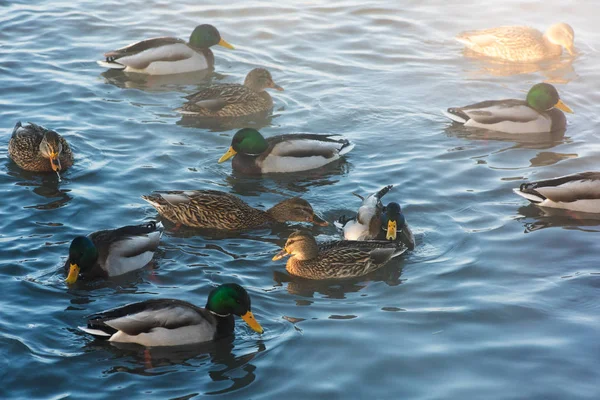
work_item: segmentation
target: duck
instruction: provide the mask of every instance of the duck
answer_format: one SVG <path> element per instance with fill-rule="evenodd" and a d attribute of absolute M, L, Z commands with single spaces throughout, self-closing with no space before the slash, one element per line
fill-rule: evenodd
<path fill-rule="evenodd" d="M 196 27 L 191 34 L 188 42 L 178 38 L 170 37 L 160 37 L 143 40 L 104 54 L 106 61 L 96 61 L 99 65 L 106 68 L 151 75 L 164 75 L 184 73 L 205 70 L 214 68 L 214 56 L 209 47 L 219 45 L 231 49 L 235 48 L 222 38 L 218 30 L 210 24 L 204 24 Z"/>
<path fill-rule="evenodd" d="M 355 193 L 352 193 L 363 200 L 356 217 L 351 219 L 343 216 L 336 222 L 336 226 L 342 229 L 344 238 L 348 240 L 382 240 L 401 241 L 407 246 L 408 250 L 414 250 L 415 244 L 414 236 L 407 223 L 400 204 L 396 202 L 390 202 L 385 207 L 380 199 L 385 195 L 393 188 L 393 185 L 388 185 L 377 192 L 370 195 L 365 198 Z"/>
<path fill-rule="evenodd" d="M 547 83 L 538 83 L 529 90 L 525 100 L 510 99 L 500 100 L 489 100 L 462 107 L 450 108 L 443 114 L 453 121 L 468 127 L 479 128 L 512 134 L 548 133 L 566 130 L 566 119 L 561 110 L 568 113 L 573 113 L 572 109 L 561 100 L 555 87 Z"/>
<path fill-rule="evenodd" d="M 126 226 L 116 229 L 96 231 L 86 236 L 78 236 L 73 239 L 69 248 L 69 256 L 65 264 L 65 269 L 67 273 L 66 284 L 71 285 L 81 279 L 90 279 L 114 277 L 139 269 L 147 265 L 152 259 L 157 248 L 164 229 L 163 225 L 158 221 L 150 221 L 140 225 Z"/>
<path fill-rule="evenodd" d="M 574 32 L 571 26 L 565 23 L 558 23 L 553 25 L 543 34 L 539 30 L 525 26 L 505 26 L 489 29 L 463 32 L 455 38 L 473 52 L 490 57 L 512 62 L 527 63 L 538 62 L 560 57 L 564 47 L 571 56 L 575 55 L 574 44 Z"/>
<path fill-rule="evenodd" d="M 280 91 L 285 90 L 275 83 L 269 71 L 263 68 L 255 68 L 248 73 L 243 84 L 216 84 L 186 97 L 189 101 L 178 110 L 183 114 L 190 114 L 202 117 L 222 118 L 243 117 L 270 111 L 273 107 L 273 100 L 265 89 L 270 88 Z"/>
<path fill-rule="evenodd" d="M 30 122 L 24 126 L 19 120 L 14 127 L 8 146 L 8 153 L 10 158 L 21 168 L 28 171 L 37 172 L 55 172 L 60 182 L 60 171 L 64 170 L 73 165 L 73 154 L 69 145 L 65 139 L 55 131 L 47 129 Z"/>
<path fill-rule="evenodd" d="M 312 207 L 306 200 L 296 197 L 285 199 L 266 211 L 260 210 L 252 207 L 236 196 L 225 192 L 214 190 L 190 190 L 188 191 L 156 191 L 149 195 L 143 195 L 142 198 L 154 207 L 161 216 L 178 225 L 184 225 L 190 227 L 234 231 L 259 228 L 271 225 L 275 223 L 284 223 L 288 221 L 305 222 L 327 227 L 328 222 L 315 215 Z"/>
<path fill-rule="evenodd" d="M 295 231 L 289 236 L 283 249 L 272 258 L 273 262 L 290 255 L 286 265 L 286 270 L 292 275 L 307 279 L 317 280 L 332 279 L 343 279 L 360 277 L 377 270 L 387 264 L 391 259 L 400 255 L 407 251 L 407 247 L 400 242 L 380 241 L 332 241 L 318 244 L 311 232 Z"/>
<path fill-rule="evenodd" d="M 600 172 L 594 171 L 588 171 L 554 178 L 521 184 L 519 188 L 512 189 L 515 193 L 525 198 L 536 205 L 543 207 L 556 208 L 587 213 L 600 213 Z"/>
<path fill-rule="evenodd" d="M 235 321 L 233 315 L 241 317 L 256 333 L 263 334 L 263 329 L 252 314 L 250 296 L 242 286 L 232 283 L 224 283 L 210 291 L 205 308 L 198 307 L 191 303 L 176 299 L 152 299 L 130 304 L 89 316 L 86 326 L 78 327 L 80 330 L 97 338 L 119 343 L 133 343 L 148 347 L 180 346 L 208 342 L 231 336 L 234 330 Z"/>
<path fill-rule="evenodd" d="M 232 158 L 232 170 L 251 175 L 257 175 L 269 173 L 284 173 L 299 172 L 319 168 L 339 159 L 354 148 L 354 144 L 341 136 L 322 134 L 287 134 L 264 138 L 260 132 L 252 128 L 243 128 L 235 133 L 228 151 L 218 160 L 219 164 Z"/>

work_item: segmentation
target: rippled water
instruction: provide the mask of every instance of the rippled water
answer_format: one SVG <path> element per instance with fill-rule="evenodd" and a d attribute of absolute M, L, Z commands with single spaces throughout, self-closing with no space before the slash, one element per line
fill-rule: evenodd
<path fill-rule="evenodd" d="M 179 1 L 0 1 L 0 179 L 0 241 L 2 249 L 0 275 L 0 398 L 109 398 L 191 398 L 209 394 L 250 398 L 498 398 L 599 398 L 600 273 L 596 253 L 600 219 L 562 212 L 547 213 L 511 193 L 518 182 L 598 168 L 600 81 L 599 64 L 600 33 L 595 25 L 596 2 L 556 1 L 378 2 L 366 1 L 256 2 L 250 7 L 245 3 Z M 359 201 L 351 192 L 368 194 L 387 184 L 398 185 L 388 196 L 401 202 L 416 237 L 417 250 L 367 278 L 335 284 L 309 283 L 288 277 L 282 263 L 269 261 L 292 229 L 261 230 L 226 239 L 201 236 L 190 230 L 167 231 L 152 267 L 112 281 L 67 290 L 61 270 L 72 236 L 154 218 L 157 214 L 139 195 L 158 189 L 218 189 L 238 194 L 251 204 L 265 208 L 286 197 L 301 194 L 329 221 L 358 208 Z M 231 173 L 231 165 L 215 163 L 228 146 L 234 130 L 203 129 L 176 113 L 187 95 L 214 81 L 239 82 L 254 66 L 266 66 L 286 92 L 275 92 L 274 118 L 257 124 L 265 135 L 293 132 L 326 132 L 346 135 L 358 145 L 344 163 L 293 177 L 244 178 Z M 118 347 L 95 341 L 76 330 L 86 315 L 122 304 L 157 297 L 177 297 L 203 306 L 211 286 L 231 280 L 247 287 L 252 297 L 254 313 L 267 331 L 260 337 L 238 322 L 233 340 L 198 348 L 169 350 Z M 470 134 L 451 128 L 438 110 L 486 99 L 522 97 L 531 85 L 542 80 L 553 82 L 573 110 L 565 136 L 525 140 Z M 146 78 L 106 72 L 94 63 L 104 52 L 142 38 L 164 35 L 184 37 L 199 23 L 213 23 L 237 50 L 216 49 L 216 72 L 203 81 L 201 76 Z M 458 31 L 507 24 L 529 24 L 542 30 L 561 19 L 575 27 L 578 58 L 519 69 L 464 57 L 460 46 L 451 39 Z M 55 177 L 23 172 L 5 156 L 10 133 L 17 120 L 32 121 L 57 130 L 71 143 L 77 162 L 58 185 Z M 320 240 L 337 237 L 334 227 L 314 229 Z"/>

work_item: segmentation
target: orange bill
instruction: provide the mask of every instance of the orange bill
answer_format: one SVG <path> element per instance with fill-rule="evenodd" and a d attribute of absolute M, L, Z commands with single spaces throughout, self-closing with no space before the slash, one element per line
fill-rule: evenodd
<path fill-rule="evenodd" d="M 252 312 L 248 311 L 243 315 L 241 317 L 249 326 L 252 329 L 256 332 L 260 334 L 262 334 L 264 330 L 254 317 Z"/>

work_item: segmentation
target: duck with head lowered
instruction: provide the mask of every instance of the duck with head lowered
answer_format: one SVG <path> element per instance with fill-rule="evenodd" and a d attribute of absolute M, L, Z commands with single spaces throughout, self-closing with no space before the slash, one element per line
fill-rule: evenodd
<path fill-rule="evenodd" d="M 512 134 L 543 133 L 562 131 L 566 130 L 566 118 L 560 110 L 570 113 L 574 113 L 560 98 L 556 89 L 553 85 L 546 83 L 540 83 L 533 86 L 529 91 L 525 100 L 510 99 L 500 100 L 489 100 L 462 107 L 449 108 L 444 114 L 453 121 L 468 127 L 484 129 Z"/>
<path fill-rule="evenodd" d="M 317 216 L 309 203 L 305 200 L 298 197 L 290 198 L 282 201 L 266 211 L 259 210 L 250 206 L 238 197 L 225 192 L 213 190 L 191 190 L 189 191 L 156 191 L 149 195 L 141 196 L 144 200 L 151 204 L 163 217 L 174 223 L 197 228 L 213 229 L 233 231 L 260 228 L 276 223 L 284 223 L 288 221 L 305 222 L 323 226 L 329 224 Z"/>
<path fill-rule="evenodd" d="M 248 73 L 243 84 L 221 84 L 213 85 L 187 97 L 188 101 L 178 110 L 183 114 L 191 114 L 199 117 L 218 118 L 236 118 L 249 116 L 270 111 L 273 107 L 273 100 L 266 89 L 270 88 L 283 91 L 281 87 L 275 83 L 269 71 L 263 68 L 255 68 Z"/>
<path fill-rule="evenodd" d="M 232 166 L 235 171 L 251 175 L 256 175 L 270 173 L 285 173 L 305 171 L 322 167 L 339 159 L 354 148 L 354 144 L 341 136 L 322 134 L 285 134 L 266 138 L 257 130 L 250 128 L 244 128 L 235 133 L 228 151 L 218 160 L 219 164 L 232 158 Z"/>
<path fill-rule="evenodd" d="M 384 206 L 380 199 L 385 195 L 393 188 L 393 185 L 389 185 L 376 192 L 364 198 L 360 195 L 353 193 L 363 201 L 359 209 L 356 217 L 352 219 L 343 216 L 334 224 L 343 230 L 343 235 L 346 240 L 383 240 L 400 241 L 406 245 L 409 250 L 413 250 L 415 246 L 415 242 L 413 234 L 408 225 L 405 217 L 399 204 L 395 202 L 391 202 Z"/>
<path fill-rule="evenodd" d="M 90 317 L 86 326 L 79 329 L 98 338 L 120 343 L 134 343 L 149 347 L 187 345 L 212 341 L 233 335 L 235 322 L 233 315 L 240 316 L 255 332 L 263 333 L 263 328 L 256 320 L 251 310 L 251 300 L 246 290 L 238 284 L 227 283 L 214 288 L 210 293 L 204 309 L 185 301 L 174 299 L 153 299 L 131 304 L 96 314 Z"/>
<path fill-rule="evenodd" d="M 205 70 L 214 68 L 214 56 L 210 48 L 211 46 L 218 45 L 231 49 L 234 47 L 226 42 L 214 26 L 208 24 L 204 24 L 196 27 L 190 36 L 189 42 L 173 37 L 160 37 L 140 41 L 119 49 L 105 53 L 105 61 L 96 61 L 99 65 L 107 68 L 152 75 L 163 75 L 183 73 Z"/>
<path fill-rule="evenodd" d="M 574 32 L 571 26 L 565 23 L 558 23 L 553 25 L 543 34 L 539 30 L 525 26 L 505 26 L 483 30 L 463 32 L 455 38 L 476 54 L 513 62 L 524 63 L 532 63 L 560 57 L 564 47 L 571 56 L 575 55 L 574 44 Z"/>
<path fill-rule="evenodd" d="M 60 171 L 69 168 L 73 163 L 73 154 L 66 140 L 60 135 L 52 130 L 46 129 L 33 123 L 23 126 L 20 121 L 15 126 L 11 137 L 9 141 L 8 149 L 9 157 L 21 168 L 28 171 L 39 172 L 50 172 L 54 171 L 58 176 L 60 182 Z"/>
<path fill-rule="evenodd" d="M 318 244 L 310 232 L 296 231 L 289 236 L 283 249 L 271 259 L 275 261 L 290 256 L 286 264 L 286 269 L 290 274 L 304 278 L 317 280 L 326 279 L 343 279 L 360 277 L 377 270 L 385 265 L 393 258 L 405 253 L 407 248 L 402 242 L 378 241 L 334 241 Z"/>
<path fill-rule="evenodd" d="M 157 248 L 164 229 L 162 223 L 155 221 L 151 221 L 144 224 L 94 232 L 86 236 L 78 236 L 72 240 L 69 250 L 69 256 L 65 264 L 65 269 L 67 274 L 66 283 L 73 284 L 79 279 L 89 279 L 113 277 L 139 269 L 147 265 L 152 259 Z"/>

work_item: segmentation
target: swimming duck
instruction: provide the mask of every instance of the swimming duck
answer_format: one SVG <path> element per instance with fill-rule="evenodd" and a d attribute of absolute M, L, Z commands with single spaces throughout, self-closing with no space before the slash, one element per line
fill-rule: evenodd
<path fill-rule="evenodd" d="M 353 220 L 342 216 L 335 225 L 343 230 L 344 238 L 348 240 L 382 240 L 401 241 L 407 246 L 409 250 L 413 250 L 415 246 L 414 236 L 408 226 L 400 205 L 395 202 L 391 202 L 384 206 L 380 199 L 393 188 L 393 185 L 388 185 L 377 192 L 372 194 L 365 198 L 357 194 L 354 194 L 363 200 L 362 204 L 358 211 L 357 215 Z"/>
<path fill-rule="evenodd" d="M 559 23 L 551 26 L 543 35 L 539 30 L 524 26 L 505 26 L 484 30 L 463 32 L 455 38 L 471 50 L 489 57 L 497 58 L 513 62 L 537 62 L 561 56 L 563 47 L 568 51 L 570 55 L 574 55 L 574 32 L 571 26 L 565 23 Z"/>
<path fill-rule="evenodd" d="M 221 163 L 233 157 L 232 166 L 234 170 L 248 174 L 253 174 L 297 172 L 318 168 L 337 160 L 354 148 L 354 144 L 341 136 L 312 134 L 295 134 L 279 135 L 265 139 L 257 130 L 250 128 L 245 128 L 238 131 L 233 137 L 230 148 L 217 162 Z"/>
<path fill-rule="evenodd" d="M 157 248 L 164 229 L 160 222 L 151 221 L 144 224 L 132 226 L 126 226 L 118 229 L 97 231 L 85 236 L 78 236 L 72 240 L 69 250 L 69 256 L 65 264 L 65 269 L 68 274 L 65 282 L 73 285 L 80 277 L 92 279 L 118 276 L 143 267 L 151 261 Z"/>
<path fill-rule="evenodd" d="M 188 102 L 181 107 L 180 112 L 183 114 L 192 114 L 204 117 L 215 117 L 219 118 L 228 117 L 242 117 L 268 111 L 273 108 L 273 101 L 270 95 L 264 90 L 268 88 L 272 88 L 282 92 L 284 90 L 274 82 L 269 71 L 263 68 L 255 68 L 248 73 L 243 84 L 220 84 L 211 86 L 187 97 Z"/>
<path fill-rule="evenodd" d="M 579 212 L 594 213 L 600 213 L 600 172 L 584 172 L 560 177 L 521 184 L 519 188 L 512 189 L 515 193 L 542 207 L 547 207 L 565 209 Z"/>
<path fill-rule="evenodd" d="M 251 312 L 251 300 L 246 290 L 239 285 L 232 283 L 226 283 L 217 287 L 210 292 L 205 308 L 201 308 L 185 301 L 173 299 L 153 299 L 135 303 L 93 315 L 88 321 L 86 327 L 79 327 L 79 329 L 98 338 L 102 338 L 112 342 L 129 343 L 136 343 L 147 347 L 160 346 L 171 346 L 186 345 L 211 341 L 227 337 L 232 335 L 235 323 L 233 315 L 240 316 L 255 332 L 262 333 L 263 329 Z"/>
<path fill-rule="evenodd" d="M 512 99 L 485 101 L 463 107 L 450 108 L 444 114 L 450 119 L 467 127 L 472 127 L 514 134 L 537 133 L 548 133 L 566 129 L 566 118 L 560 110 L 570 113 L 574 113 L 560 98 L 555 87 L 547 83 L 540 83 L 533 86 L 529 91 L 525 101 Z"/>
<path fill-rule="evenodd" d="M 9 157 L 21 168 L 28 171 L 39 172 L 56 172 L 60 181 L 60 171 L 69 168 L 73 163 L 73 155 L 67 141 L 60 135 L 54 131 L 42 127 L 30 122 L 29 125 L 23 126 L 20 121 L 15 125 L 8 147 Z"/>
<path fill-rule="evenodd" d="M 164 217 L 174 223 L 199 228 L 227 230 L 240 230 L 257 228 L 267 226 L 276 222 L 283 223 L 289 221 L 308 222 L 323 226 L 329 224 L 317 216 L 308 202 L 298 197 L 290 198 L 282 201 L 266 211 L 253 208 L 236 196 L 224 192 L 213 190 L 196 190 L 192 191 L 156 191 L 149 195 L 141 197 L 150 204 Z"/>
<path fill-rule="evenodd" d="M 219 31 L 213 25 L 205 24 L 196 27 L 190 36 L 189 42 L 173 37 L 158 37 L 137 42 L 116 50 L 105 53 L 106 61 L 96 61 L 102 67 L 152 75 L 162 75 L 183 73 L 210 69 L 214 68 L 214 56 L 209 47 L 219 45 L 231 49 L 235 48 L 220 37 Z"/>
<path fill-rule="evenodd" d="M 275 261 L 289 255 L 290 257 L 286 264 L 286 269 L 290 274 L 309 279 L 339 279 L 359 277 L 375 271 L 383 266 L 393 258 L 404 253 L 408 248 L 401 243 L 385 241 L 335 241 L 318 244 L 312 234 L 306 232 L 296 231 L 290 235 L 283 249 L 271 259 Z"/>

